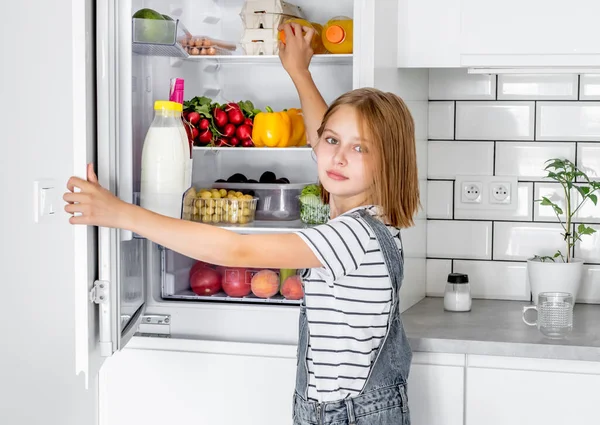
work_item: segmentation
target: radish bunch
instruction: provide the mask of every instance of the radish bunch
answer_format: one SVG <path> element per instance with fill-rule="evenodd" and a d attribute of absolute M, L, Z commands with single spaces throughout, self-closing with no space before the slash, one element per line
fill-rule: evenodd
<path fill-rule="evenodd" d="M 190 143 L 196 146 L 208 146 L 253 147 L 252 135 L 253 119 L 256 114 L 260 112 L 250 101 L 231 102 L 224 104 L 213 103 L 211 99 L 203 96 L 194 98 L 189 101 L 184 102 L 183 120 Z"/>

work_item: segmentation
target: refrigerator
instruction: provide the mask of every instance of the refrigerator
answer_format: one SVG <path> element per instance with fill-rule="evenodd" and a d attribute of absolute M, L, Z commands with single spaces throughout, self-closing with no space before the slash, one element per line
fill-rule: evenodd
<path fill-rule="evenodd" d="M 73 63 L 74 84 L 79 86 L 78 100 L 85 99 L 85 107 L 75 112 L 72 124 L 76 134 L 86 134 L 86 143 L 75 144 L 73 159 L 75 172 L 83 177 L 86 162 L 94 158 L 100 183 L 126 202 L 135 203 L 139 199 L 142 149 L 145 135 L 152 120 L 154 101 L 168 99 L 170 78 L 185 79 L 185 100 L 195 96 L 207 96 L 219 102 L 249 100 L 258 108 L 269 106 L 276 110 L 301 106 L 295 88 L 276 55 L 246 56 L 239 47 L 233 55 L 192 57 L 134 52 L 132 14 L 139 9 L 152 8 L 181 22 L 190 33 L 238 42 L 244 33 L 240 13 L 244 0 L 98 0 L 71 3 L 73 15 L 63 19 L 73 25 Z M 128 231 L 104 228 L 94 229 L 79 227 L 73 232 L 74 280 L 83 283 L 76 285 L 74 300 L 74 372 L 79 378 L 73 393 L 87 392 L 95 385 L 99 371 L 106 359 L 126 347 L 133 337 L 228 341 L 295 345 L 297 337 L 298 302 L 280 300 L 254 300 L 249 302 L 221 299 L 209 300 L 184 295 L 188 288 L 187 274 L 193 261 Z M 354 19 L 354 50 L 350 55 L 314 55 L 310 68 L 315 82 L 328 104 L 345 91 L 361 87 L 376 87 L 418 99 L 417 107 L 426 109 L 426 92 L 415 94 L 423 85 L 423 72 L 401 74 L 397 68 L 398 26 L 403 15 L 396 0 L 294 0 L 311 21 L 323 23 L 335 16 L 348 16 Z M 295 182 L 314 182 L 316 178 L 316 161 L 310 148 L 220 148 L 198 147 L 193 150 L 193 185 L 241 172 L 257 178 L 257 173 L 269 169 Z M 302 222 L 267 222 L 231 229 L 242 233 L 289 232 L 301 229 Z M 411 304 L 423 297 L 422 279 L 409 293 L 406 303 Z M 417 268 L 423 274 L 425 258 L 419 252 Z M 85 417 L 90 420 L 81 425 L 97 423 L 96 412 Z M 424 223 L 415 235 L 424 241 Z"/>

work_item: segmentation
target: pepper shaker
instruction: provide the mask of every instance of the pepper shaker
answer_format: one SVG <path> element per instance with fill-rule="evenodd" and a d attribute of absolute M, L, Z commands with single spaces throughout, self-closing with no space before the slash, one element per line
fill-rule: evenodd
<path fill-rule="evenodd" d="M 471 310 L 472 301 L 471 296 L 470 286 L 467 274 L 457 273 L 450 273 L 448 276 L 444 296 L 444 308 L 446 311 L 459 312 L 466 312 Z"/>

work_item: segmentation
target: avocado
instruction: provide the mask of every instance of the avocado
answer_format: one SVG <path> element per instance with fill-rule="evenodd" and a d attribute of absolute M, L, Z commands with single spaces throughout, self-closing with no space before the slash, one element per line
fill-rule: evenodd
<path fill-rule="evenodd" d="M 255 183 L 253 184 L 259 183 L 259 182 L 253 179 L 249 179 L 248 181 L 247 179 L 247 183 Z"/>
<path fill-rule="evenodd" d="M 275 183 L 276 181 L 276 174 L 271 171 L 265 171 L 261 176 L 259 180 L 260 183 Z"/>
<path fill-rule="evenodd" d="M 214 182 L 216 183 L 226 183 L 226 180 L 222 179 L 219 179 Z"/>
<path fill-rule="evenodd" d="M 163 14 L 161 15 L 163 16 L 165 20 L 169 21 L 173 21 L 173 20 L 170 16 Z"/>
<path fill-rule="evenodd" d="M 159 13 L 152 9 L 146 8 L 145 8 L 138 10 L 133 16 L 133 18 L 138 19 L 148 19 L 161 20 L 165 20 L 165 16 Z"/>
<path fill-rule="evenodd" d="M 282 177 L 278 179 L 277 178 L 276 183 L 281 184 L 289 184 L 290 182 L 287 178 L 283 177 Z"/>
<path fill-rule="evenodd" d="M 240 173 L 235 173 L 227 179 L 227 182 L 232 183 L 246 183 L 247 181 L 247 177 Z"/>

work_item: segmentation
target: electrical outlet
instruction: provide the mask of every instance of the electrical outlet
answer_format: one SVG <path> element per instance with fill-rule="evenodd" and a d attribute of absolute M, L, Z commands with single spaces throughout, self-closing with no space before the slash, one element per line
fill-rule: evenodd
<path fill-rule="evenodd" d="M 511 183 L 507 182 L 502 182 L 492 181 L 489 186 L 490 188 L 490 193 L 489 200 L 490 204 L 511 204 Z"/>
<path fill-rule="evenodd" d="M 466 181 L 461 183 L 461 202 L 466 203 L 481 203 L 482 197 L 482 192 L 483 186 L 481 182 Z"/>
<path fill-rule="evenodd" d="M 456 176 L 454 191 L 454 208 L 458 210 L 479 210 L 483 211 L 490 210 L 503 211 L 516 210 L 518 206 L 518 181 L 516 176 L 467 175 L 460 176 Z"/>

